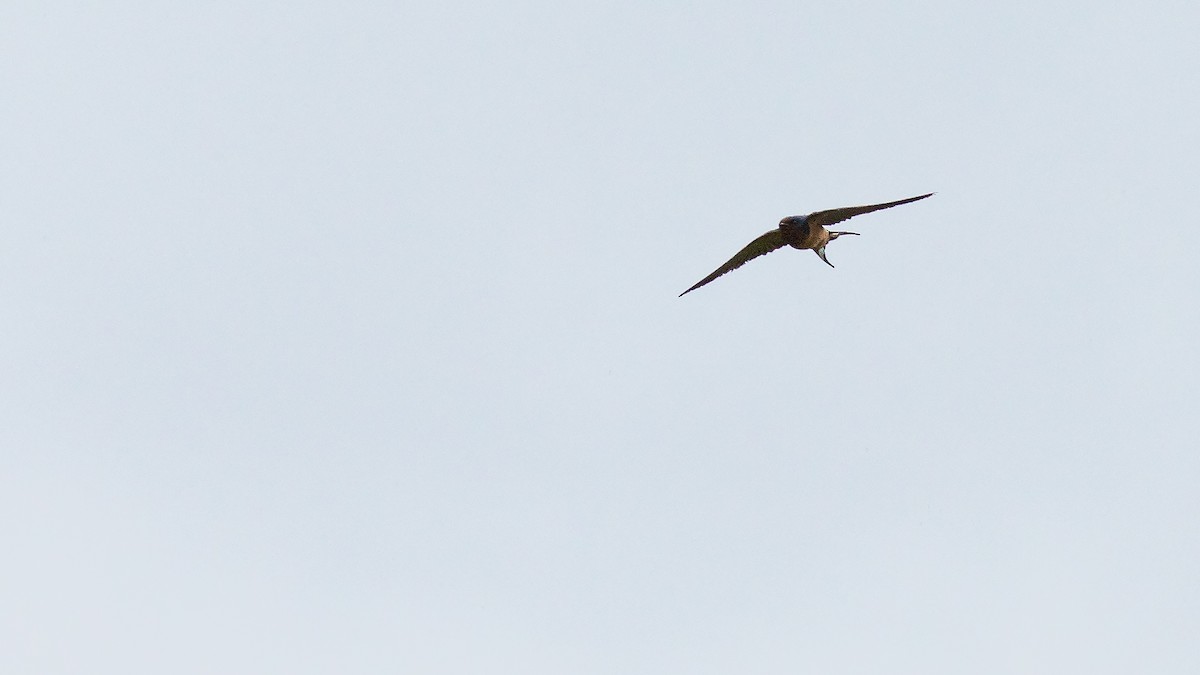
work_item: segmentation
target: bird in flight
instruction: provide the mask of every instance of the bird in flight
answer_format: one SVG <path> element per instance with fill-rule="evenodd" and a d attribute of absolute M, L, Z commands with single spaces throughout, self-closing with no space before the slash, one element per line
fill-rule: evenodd
<path fill-rule="evenodd" d="M 859 215 L 925 199 L 935 193 L 928 194 L 886 203 L 840 208 L 818 211 L 805 215 L 791 216 L 783 218 L 776 229 L 770 230 L 754 240 L 723 265 L 703 279 L 682 293 L 679 297 L 702 286 L 756 258 L 788 245 L 798 249 L 811 249 L 827 264 L 833 267 L 826 257 L 825 250 L 827 243 L 843 235 L 859 235 L 855 232 L 830 231 L 825 228 Z"/>

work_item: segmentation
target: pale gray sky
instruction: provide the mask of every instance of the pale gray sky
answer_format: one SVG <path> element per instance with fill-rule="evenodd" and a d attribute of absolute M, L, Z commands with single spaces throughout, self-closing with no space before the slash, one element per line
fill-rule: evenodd
<path fill-rule="evenodd" d="M 1195 189 L 1200 177 L 1199 9 L 1194 2 L 621 3 L 499 2 L 16 2 L 0 7 L 0 164 L 4 221 L 0 246 L 0 537 L 0 671 L 8 673 L 1157 673 L 1200 673 L 1200 307 Z M 932 192 L 935 198 L 851 220 L 856 236 L 830 245 L 831 270 L 809 252 L 777 251 L 681 299 L 675 297 L 785 215 Z"/>

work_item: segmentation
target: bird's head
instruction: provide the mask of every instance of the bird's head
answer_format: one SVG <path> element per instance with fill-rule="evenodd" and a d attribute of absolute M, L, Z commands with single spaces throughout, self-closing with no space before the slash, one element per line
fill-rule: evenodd
<path fill-rule="evenodd" d="M 782 230 L 794 230 L 807 231 L 807 215 L 795 215 L 786 217 L 780 220 L 779 227 Z"/>
<path fill-rule="evenodd" d="M 829 234 L 829 241 L 832 241 L 843 235 L 854 235 L 858 237 L 859 233 L 842 231 L 831 231 Z M 826 256 L 825 246 L 823 245 L 818 248 L 815 251 L 822 260 L 831 267 L 835 267 L 829 261 Z"/>

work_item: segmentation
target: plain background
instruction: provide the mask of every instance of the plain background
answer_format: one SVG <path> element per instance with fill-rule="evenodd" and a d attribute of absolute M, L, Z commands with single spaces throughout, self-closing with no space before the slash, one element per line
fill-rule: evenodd
<path fill-rule="evenodd" d="M 7 673 L 1200 673 L 1200 362 L 1198 183 L 1200 12 L 1195 2 L 423 2 L 16 2 L 0 7 L 0 355 L 0 669 Z M 830 245 L 831 270 L 809 252 L 777 251 L 681 299 L 676 296 L 784 216 L 933 192 L 935 198 L 851 220 L 856 236 Z"/>

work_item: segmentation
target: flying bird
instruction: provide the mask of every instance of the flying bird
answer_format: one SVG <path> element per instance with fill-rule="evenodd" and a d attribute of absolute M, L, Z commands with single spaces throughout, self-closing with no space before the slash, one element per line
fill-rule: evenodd
<path fill-rule="evenodd" d="M 776 229 L 770 230 L 754 240 L 723 265 L 703 279 L 682 293 L 679 297 L 702 286 L 756 258 L 788 245 L 798 249 L 811 249 L 827 264 L 833 267 L 827 258 L 825 250 L 828 243 L 843 235 L 859 235 L 855 232 L 830 231 L 825 228 L 859 215 L 925 199 L 935 193 L 928 194 L 886 203 L 840 208 L 818 211 L 805 215 L 791 216 L 783 218 Z"/>

